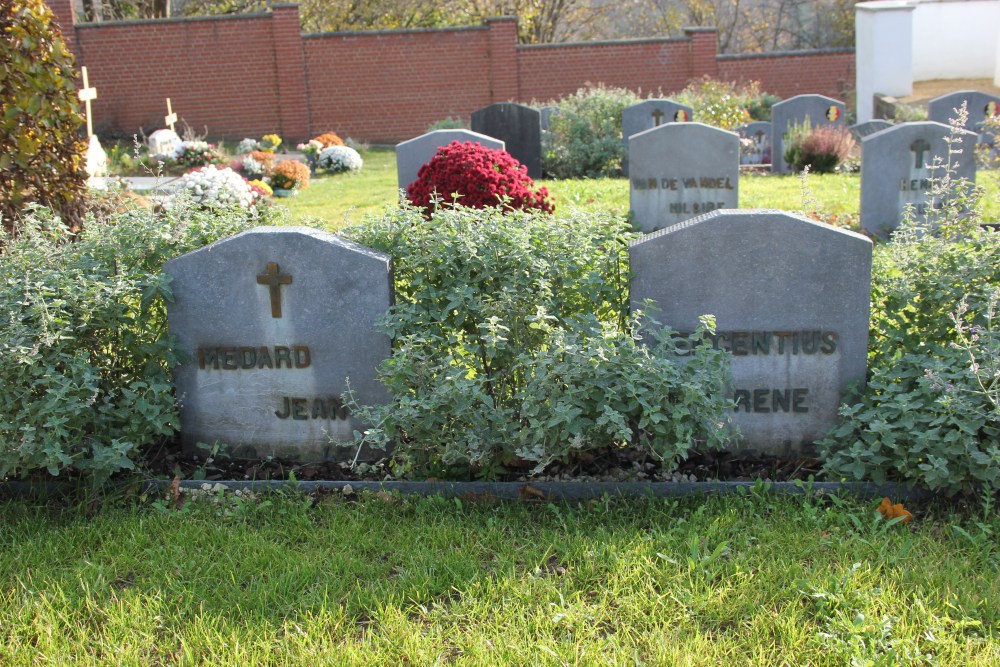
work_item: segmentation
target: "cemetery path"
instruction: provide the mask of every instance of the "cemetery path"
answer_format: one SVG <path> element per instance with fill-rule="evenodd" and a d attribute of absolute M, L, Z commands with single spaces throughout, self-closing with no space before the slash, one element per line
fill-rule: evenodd
<path fill-rule="evenodd" d="M 967 90 L 976 90 L 1000 96 L 1000 87 L 994 85 L 992 79 L 944 79 L 938 80 L 913 82 L 913 95 L 897 99 L 908 104 L 917 104 L 924 103 L 936 97 L 956 91 Z"/>

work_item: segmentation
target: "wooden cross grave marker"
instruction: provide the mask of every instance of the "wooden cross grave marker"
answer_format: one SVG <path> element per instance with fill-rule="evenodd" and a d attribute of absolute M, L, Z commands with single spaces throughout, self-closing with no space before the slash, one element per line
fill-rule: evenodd
<path fill-rule="evenodd" d="M 171 131 L 175 131 L 175 125 L 178 119 L 177 114 L 172 110 L 170 98 L 166 98 L 167 107 L 168 111 L 168 115 L 164 117 L 165 124 L 169 127 Z"/>
<path fill-rule="evenodd" d="M 91 101 L 97 98 L 97 91 L 95 87 L 90 87 L 88 78 L 88 74 L 86 66 L 82 67 L 83 89 L 79 90 L 78 95 L 79 99 L 85 103 L 86 111 L 87 133 L 88 138 L 93 136 L 91 106 Z"/>

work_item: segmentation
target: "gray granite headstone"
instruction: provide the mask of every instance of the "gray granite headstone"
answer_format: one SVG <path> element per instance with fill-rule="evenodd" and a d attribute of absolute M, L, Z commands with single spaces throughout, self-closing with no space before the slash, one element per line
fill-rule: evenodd
<path fill-rule="evenodd" d="M 540 126 L 543 133 L 549 131 L 551 122 L 551 118 L 559 113 L 561 107 L 554 105 L 550 105 L 539 108 L 540 118 Z"/>
<path fill-rule="evenodd" d="M 821 95 L 806 94 L 793 97 L 773 105 L 771 110 L 772 118 L 772 173 L 788 173 L 791 169 L 784 159 L 785 137 L 794 124 L 802 125 L 808 117 L 811 129 L 827 125 L 845 125 L 845 106 L 843 102 Z"/>
<path fill-rule="evenodd" d="M 719 208 L 734 208 L 738 207 L 739 137 L 734 133 L 700 123 L 668 123 L 629 137 L 629 152 L 633 158 L 630 175 L 630 205 L 635 223 L 645 232 L 656 230 Z"/>
<path fill-rule="evenodd" d="M 740 161 L 741 165 L 771 164 L 771 149 L 770 145 L 772 129 L 772 124 L 768 121 L 755 121 L 736 128 L 736 132 L 742 139 L 752 141 L 752 144 L 748 144 L 741 148 Z"/>
<path fill-rule="evenodd" d="M 629 171 L 628 140 L 632 135 L 669 123 L 691 121 L 693 113 L 691 106 L 683 105 L 668 99 L 649 99 L 624 108 L 621 114 L 622 138 L 626 151 L 626 155 L 623 161 L 623 173 L 627 175 Z"/>
<path fill-rule="evenodd" d="M 694 332 L 703 314 L 716 316 L 715 345 L 732 353 L 733 383 L 730 396 L 736 403 L 732 419 L 741 432 L 740 448 L 779 454 L 805 452 L 837 422 L 841 395 L 851 382 L 864 382 L 869 327 L 872 243 L 867 237 L 780 211 L 739 210 L 713 212 L 640 238 L 630 246 L 632 308 L 640 308 L 649 299 L 661 310 L 650 313 L 661 323 L 681 333 Z"/>
<path fill-rule="evenodd" d="M 175 302 L 168 306 L 169 325 L 188 360 L 173 370 L 180 407 L 182 443 L 187 450 L 195 451 L 198 443 L 221 443 L 229 455 L 239 458 L 280 457 L 303 461 L 316 461 L 354 456 L 354 451 L 338 448 L 336 443 L 351 444 L 354 431 L 364 428 L 340 399 L 349 386 L 360 404 L 375 404 L 389 401 L 388 391 L 376 380 L 376 368 L 390 353 L 390 342 L 374 325 L 392 303 L 391 259 L 383 254 L 322 231 L 303 227 L 261 227 L 227 238 L 167 262 L 163 270 L 170 276 Z"/>
<path fill-rule="evenodd" d="M 1000 97 L 977 91 L 966 90 L 950 93 L 933 99 L 928 102 L 928 120 L 948 124 L 950 119 L 958 118 L 956 110 L 967 101 L 968 120 L 966 124 L 966 129 L 979 132 L 986 117 L 1000 115 Z"/>
<path fill-rule="evenodd" d="M 415 138 L 396 144 L 396 155 L 398 186 L 400 190 L 405 190 L 417 177 L 420 167 L 429 162 L 439 148 L 450 145 L 453 141 L 477 143 L 486 148 L 493 149 L 505 150 L 504 142 L 493 137 L 462 129 L 443 129 L 432 131 Z"/>
<path fill-rule="evenodd" d="M 541 178 L 541 124 L 539 111 L 530 107 L 514 103 L 498 103 L 472 112 L 471 121 L 472 130 L 500 140 L 505 143 L 507 152 L 521 163 L 527 167 L 528 177 Z"/>
<path fill-rule="evenodd" d="M 876 119 L 860 123 L 849 126 L 849 129 L 856 140 L 860 142 L 863 138 L 882 130 L 892 127 L 892 123 L 886 120 L 880 119 Z"/>
<path fill-rule="evenodd" d="M 943 170 L 929 168 L 937 159 L 946 164 L 949 156 L 949 147 L 945 140 L 949 137 L 950 127 L 941 123 L 926 121 L 900 124 L 875 133 L 862 140 L 860 225 L 870 234 L 885 235 L 898 227 L 905 206 L 911 205 L 916 219 L 925 219 L 928 207 L 933 205 L 931 198 L 931 178 L 944 176 Z M 962 154 L 953 156 L 952 164 L 955 169 L 953 176 L 975 181 L 976 165 L 970 150 L 965 149 Z M 964 145 L 971 147 L 976 141 L 975 133 L 960 130 Z"/>

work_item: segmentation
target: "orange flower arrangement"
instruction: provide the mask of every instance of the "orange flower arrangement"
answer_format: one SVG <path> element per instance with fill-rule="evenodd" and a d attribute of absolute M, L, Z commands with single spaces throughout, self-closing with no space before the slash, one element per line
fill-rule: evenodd
<path fill-rule="evenodd" d="M 311 140 L 321 144 L 324 149 L 331 146 L 340 146 L 344 145 L 344 141 L 336 134 L 332 132 L 326 132 L 315 137 Z"/>
<path fill-rule="evenodd" d="M 913 517 L 911 513 L 901 504 L 892 504 L 889 498 L 883 498 L 877 510 L 887 521 L 899 517 L 903 517 L 901 523 L 907 523 L 911 521 Z"/>
<path fill-rule="evenodd" d="M 309 168 L 304 164 L 295 160 L 285 160 L 277 163 L 272 169 L 270 175 L 271 186 L 275 189 L 284 189 L 288 190 L 301 189 L 308 187 L 310 174 Z"/>

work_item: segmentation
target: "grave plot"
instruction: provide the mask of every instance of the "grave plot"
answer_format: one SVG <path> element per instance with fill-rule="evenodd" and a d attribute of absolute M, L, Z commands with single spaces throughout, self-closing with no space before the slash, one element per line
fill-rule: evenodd
<path fill-rule="evenodd" d="M 428 162 L 441 147 L 450 145 L 453 141 L 477 143 L 486 148 L 493 149 L 505 150 L 504 142 L 487 135 L 461 129 L 444 129 L 429 132 L 412 139 L 397 144 L 395 149 L 398 183 L 398 188 L 405 191 L 407 186 L 416 180 L 420 167 Z"/>
<path fill-rule="evenodd" d="M 528 176 L 534 179 L 541 178 L 541 118 L 538 110 L 523 105 L 512 103 L 499 103 L 474 111 L 471 117 L 471 127 L 474 132 L 486 135 L 504 142 L 507 152 L 527 167 Z"/>
<path fill-rule="evenodd" d="M 845 125 L 845 106 L 843 102 L 825 96 L 809 94 L 796 96 L 775 104 L 772 108 L 772 137 L 771 141 L 772 153 L 772 173 L 789 173 L 791 168 L 784 158 L 786 137 L 793 126 L 804 124 L 807 120 L 813 129 L 826 125 Z"/>

